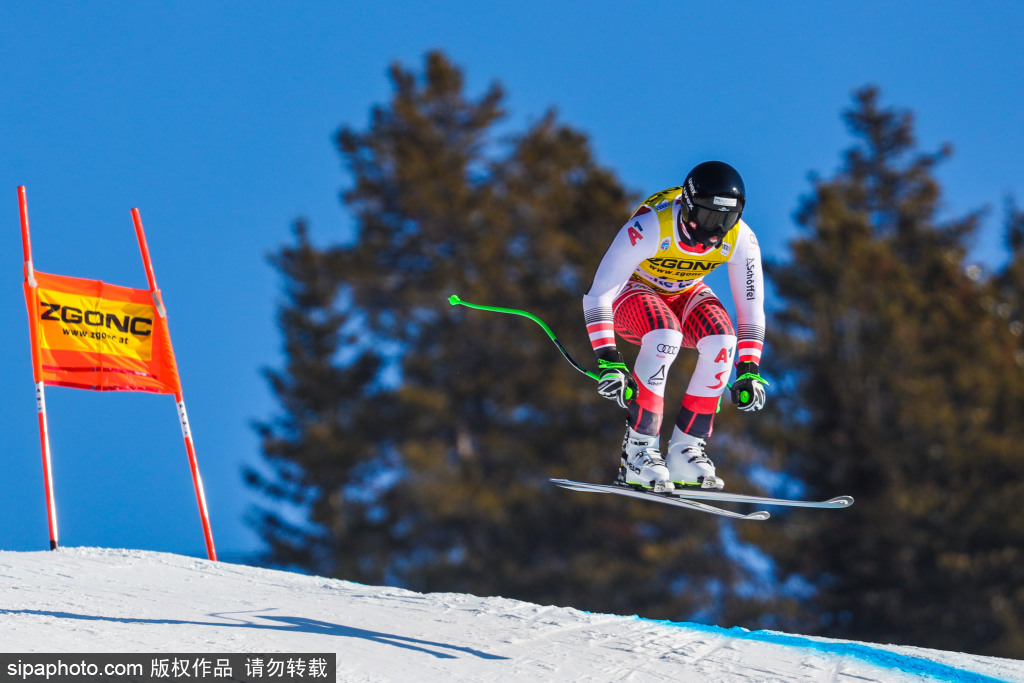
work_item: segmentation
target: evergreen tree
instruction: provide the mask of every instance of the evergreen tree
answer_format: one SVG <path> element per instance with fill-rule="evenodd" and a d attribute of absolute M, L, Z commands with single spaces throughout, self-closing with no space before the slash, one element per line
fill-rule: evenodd
<path fill-rule="evenodd" d="M 349 385 L 371 383 L 380 373 L 385 360 L 362 341 L 358 321 L 334 303 L 344 296 L 344 286 L 333 273 L 331 254 L 322 252 L 310 243 L 306 222 L 300 220 L 294 225 L 295 246 L 282 248 L 271 260 L 286 281 L 287 304 L 281 307 L 277 321 L 285 337 L 285 353 L 288 363 L 284 371 L 267 370 L 265 374 L 284 411 L 276 421 L 256 423 L 264 454 L 274 471 L 273 476 L 252 468 L 245 473 L 247 482 L 273 499 L 306 512 L 303 520 L 279 507 L 259 509 L 253 522 L 259 530 L 275 562 L 320 573 L 340 573 L 356 581 L 381 582 L 382 557 L 389 553 L 386 530 L 371 498 L 357 494 L 355 486 L 366 477 L 365 465 L 375 455 L 364 442 L 347 439 L 368 416 L 368 406 L 348 400 Z M 366 539 L 359 555 L 334 552 L 333 539 L 356 536 Z M 339 355 L 343 356 L 344 370 L 338 366 Z"/>
<path fill-rule="evenodd" d="M 992 466 L 987 474 L 992 484 L 990 492 L 995 498 L 993 510 L 984 510 L 981 514 L 995 514 L 995 518 L 986 521 L 994 527 L 996 542 L 992 542 L 992 532 L 985 533 L 985 546 L 970 565 L 967 580 L 985 585 L 988 613 L 994 635 L 983 651 L 993 654 L 1017 658 L 1024 657 L 1024 553 L 1022 549 L 1022 533 L 1012 533 L 1012 529 L 1020 529 L 1024 520 L 1018 509 L 1022 494 L 1020 461 L 1024 458 L 1024 377 L 1024 346 L 1021 339 L 1024 334 L 1024 214 L 1011 200 L 1007 202 L 1006 234 L 1010 257 L 1007 263 L 991 281 L 994 290 L 982 303 L 996 322 L 993 338 L 1002 352 L 998 359 L 1002 371 L 992 380 L 998 382 L 998 392 L 992 422 L 992 438 L 998 441 L 989 447 L 1000 456 L 991 458 Z"/>
<path fill-rule="evenodd" d="M 343 578 L 393 584 L 424 591 L 461 591 L 659 618 L 688 618 L 701 608 L 711 619 L 732 607 L 733 585 L 747 576 L 725 556 L 715 519 L 625 500 L 567 492 L 547 483 L 548 476 L 610 482 L 615 473 L 625 416 L 561 358 L 542 331 L 523 318 L 452 308 L 445 299 L 453 292 L 468 301 L 526 309 L 546 320 L 580 361 L 593 362 L 584 331 L 581 298 L 603 253 L 633 206 L 613 173 L 595 163 L 586 137 L 548 114 L 519 134 L 499 138 L 494 129 L 503 119 L 502 90 L 494 84 L 477 100 L 466 98 L 461 71 L 437 52 L 428 54 L 421 77 L 396 65 L 389 71 L 394 93 L 388 105 L 374 108 L 367 130 L 342 129 L 337 144 L 354 182 L 342 197 L 356 219 L 359 234 L 349 243 L 316 249 L 300 228 L 296 245 L 283 248 L 274 261 L 288 284 L 279 322 L 286 341 L 287 367 L 268 374 L 284 414 L 259 426 L 270 472 L 250 472 L 250 481 L 270 499 L 255 523 L 271 547 L 269 562 Z"/>
<path fill-rule="evenodd" d="M 931 154 L 917 152 L 910 112 L 881 108 L 875 88 L 862 89 L 844 118 L 857 140 L 834 179 L 817 180 L 797 216 L 804 234 L 792 243 L 792 260 L 768 269 L 781 303 L 770 342 L 773 370 L 780 378 L 774 410 L 767 413 L 761 438 L 813 496 L 854 494 L 855 507 L 840 513 L 790 514 L 787 523 L 761 531 L 758 539 L 778 561 L 782 573 L 801 577 L 814 588 L 803 618 L 792 626 L 835 636 L 1020 656 L 1021 577 L 1019 556 L 1024 538 L 1024 460 L 1020 456 L 1020 366 L 1014 362 L 1006 321 L 991 313 L 992 282 L 966 269 L 966 253 L 975 238 L 979 213 L 946 222 L 938 220 L 941 192 L 933 168 L 951 154 L 948 147 Z"/>

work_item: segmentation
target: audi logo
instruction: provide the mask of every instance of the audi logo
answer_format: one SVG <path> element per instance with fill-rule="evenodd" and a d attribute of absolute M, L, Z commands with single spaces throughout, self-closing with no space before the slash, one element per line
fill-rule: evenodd
<path fill-rule="evenodd" d="M 660 353 L 675 354 L 678 352 L 679 348 L 678 346 L 674 346 L 663 344 L 659 344 L 656 350 Z"/>

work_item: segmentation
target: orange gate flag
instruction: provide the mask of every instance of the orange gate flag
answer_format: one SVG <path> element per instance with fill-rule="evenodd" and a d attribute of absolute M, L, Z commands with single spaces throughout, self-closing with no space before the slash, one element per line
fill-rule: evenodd
<path fill-rule="evenodd" d="M 144 391 L 163 394 L 179 394 L 181 387 L 165 316 L 161 315 L 149 290 L 133 289 L 109 284 L 99 281 L 35 272 L 36 287 L 24 284 L 30 319 L 36 328 L 41 377 L 36 377 L 47 385 L 104 391 Z"/>
<path fill-rule="evenodd" d="M 149 286 L 148 290 L 126 288 L 97 281 L 44 273 L 34 270 L 25 186 L 18 186 L 24 260 L 24 289 L 28 311 L 32 358 L 51 549 L 57 549 L 59 545 L 45 390 L 47 385 L 102 391 L 142 391 L 173 395 L 186 448 L 209 560 L 217 559 L 203 486 L 160 291 L 157 285 L 139 211 L 132 208 L 131 213 Z"/>

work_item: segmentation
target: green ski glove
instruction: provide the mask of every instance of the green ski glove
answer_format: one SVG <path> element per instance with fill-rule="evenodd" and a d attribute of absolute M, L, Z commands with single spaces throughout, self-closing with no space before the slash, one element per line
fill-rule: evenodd
<path fill-rule="evenodd" d="M 738 378 L 729 386 L 732 400 L 740 411 L 758 411 L 764 407 L 766 400 L 766 387 L 769 383 L 758 374 L 758 364 L 751 362 L 737 363 Z"/>
<path fill-rule="evenodd" d="M 605 398 L 615 401 L 623 408 L 628 408 L 628 404 L 637 396 L 637 386 L 631 374 L 618 351 L 614 351 L 614 355 L 608 353 L 598 361 L 598 392 Z"/>

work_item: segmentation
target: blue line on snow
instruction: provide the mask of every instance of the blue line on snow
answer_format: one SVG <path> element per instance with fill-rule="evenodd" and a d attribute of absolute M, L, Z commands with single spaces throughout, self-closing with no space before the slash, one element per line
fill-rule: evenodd
<path fill-rule="evenodd" d="M 717 634 L 738 639 L 751 640 L 814 650 L 829 654 L 855 658 L 880 667 L 895 669 L 918 676 L 924 676 L 953 683 L 1008 683 L 1003 680 L 961 669 L 920 657 L 902 654 L 858 643 L 821 641 L 769 631 L 750 631 L 740 627 L 727 628 L 700 624 L 634 618 L 668 626 Z"/>

